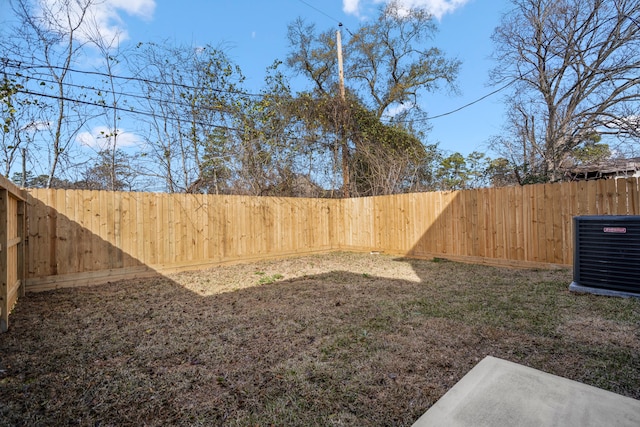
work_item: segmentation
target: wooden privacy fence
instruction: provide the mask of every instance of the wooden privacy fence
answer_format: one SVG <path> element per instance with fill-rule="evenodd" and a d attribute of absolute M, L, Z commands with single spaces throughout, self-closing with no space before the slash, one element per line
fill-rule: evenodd
<path fill-rule="evenodd" d="M 341 248 L 356 250 L 378 250 L 418 257 L 441 257 L 463 261 L 522 267 L 531 267 L 555 265 L 570 266 L 573 262 L 573 242 L 572 217 L 579 215 L 640 215 L 639 183 L 637 178 L 589 181 L 494 188 L 448 192 L 437 192 L 342 200 L 344 215 L 336 226 Z"/>
<path fill-rule="evenodd" d="M 336 240 L 334 228 L 337 200 L 319 199 L 276 198 L 123 192 L 56 190 L 38 189 L 29 191 L 29 257 L 27 290 L 41 290 L 145 275 L 206 267 L 220 263 L 288 256 L 297 254 L 325 252 L 334 248 L 332 242 Z"/>
<path fill-rule="evenodd" d="M 0 332 L 7 332 L 9 324 L 9 314 L 18 299 L 19 295 L 23 294 L 25 289 L 24 270 L 25 261 L 24 257 L 25 213 L 25 193 L 0 174 Z"/>
<path fill-rule="evenodd" d="M 129 277 L 211 266 L 215 264 L 340 250 L 355 251 L 377 251 L 419 257 L 443 257 L 456 260 L 517 266 L 572 265 L 572 216 L 589 214 L 640 214 L 638 179 L 623 179 L 446 192 L 409 194 L 349 199 L 317 199 L 109 192 L 66 190 L 30 190 L 28 198 L 28 237 L 27 290 L 42 290 L 65 286 L 96 283 Z"/>

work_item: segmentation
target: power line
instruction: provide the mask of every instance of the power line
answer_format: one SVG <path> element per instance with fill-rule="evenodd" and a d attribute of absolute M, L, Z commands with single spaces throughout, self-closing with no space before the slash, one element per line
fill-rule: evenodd
<path fill-rule="evenodd" d="M 426 121 L 435 119 L 450 115 L 467 108 L 495 94 L 500 92 L 515 83 L 521 80 L 529 74 L 533 73 L 536 69 L 532 69 L 517 77 L 514 78 L 504 85 L 497 89 L 473 101 L 455 109 L 435 116 L 426 118 L 419 121 Z"/>
<path fill-rule="evenodd" d="M 65 101 L 80 104 L 110 109 L 115 111 L 119 111 L 151 117 L 155 119 L 159 117 L 165 120 L 174 121 L 179 121 L 179 118 L 168 116 L 161 116 L 152 112 L 137 110 L 130 108 L 126 109 L 111 105 L 76 99 L 68 97 L 32 91 L 27 89 L 18 89 L 17 92 L 33 96 L 38 96 L 52 99 Z M 218 125 L 195 120 L 182 120 L 187 123 L 198 125 L 204 127 L 210 127 L 231 131 L 242 132 L 242 129 L 234 127 Z M 305 141 L 305 138 L 294 137 L 290 137 L 291 140 L 300 141 Z"/>
<path fill-rule="evenodd" d="M 475 100 L 453 110 L 435 116 L 429 117 L 424 119 L 424 121 L 431 120 L 439 118 L 453 114 L 469 107 L 484 100 L 485 99 L 505 89 L 519 80 L 519 78 L 516 78 L 499 88 Z"/>
<path fill-rule="evenodd" d="M 4 57 L 0 57 L 0 61 L 5 67 L 23 69 L 35 69 L 42 68 L 47 69 L 64 70 L 85 75 L 93 75 L 121 80 L 142 82 L 142 83 L 158 85 L 169 85 L 191 90 L 201 89 L 198 87 L 180 83 L 168 82 L 163 82 L 139 77 L 129 76 L 121 76 L 95 71 L 80 70 L 67 67 L 62 67 L 50 65 L 40 65 L 20 62 Z M 242 91 L 227 90 L 216 88 L 212 88 L 210 89 L 216 92 L 225 93 L 255 97 L 262 97 L 262 94 L 255 94 Z"/>
<path fill-rule="evenodd" d="M 181 107 L 193 107 L 192 105 L 174 100 L 168 100 L 156 98 L 149 95 L 145 95 L 114 91 L 110 89 L 103 89 L 92 86 L 79 85 L 67 82 L 63 83 L 66 86 L 84 90 L 96 91 L 96 92 L 133 98 L 141 99 L 145 101 L 153 101 L 159 104 L 169 104 Z M 223 107 L 215 107 L 198 105 L 198 108 L 205 110 L 227 112 Z M 41 78 L 37 78 L 38 81 L 53 84 L 58 84 L 58 82 L 52 80 Z M 21 75 L 13 73 L 7 73 L 7 75 L 14 77 L 25 77 Z M 96 105 L 107 105 L 100 103 L 96 103 Z"/>
<path fill-rule="evenodd" d="M 518 77 L 514 78 L 504 85 L 495 90 L 476 99 L 453 110 L 430 117 L 426 117 L 422 119 L 417 119 L 411 120 L 411 122 L 424 122 L 443 117 L 453 114 L 458 112 L 482 101 L 487 98 L 500 92 L 515 83 L 521 80 L 525 76 L 532 73 L 536 69 L 532 69 Z M 399 122 L 406 123 L 410 121 L 408 120 L 403 121 L 397 121 Z"/>
<path fill-rule="evenodd" d="M 307 2 L 304 0 L 297 0 L 301 3 L 307 6 L 328 18 L 338 23 L 341 28 L 344 25 L 341 21 L 329 14 Z M 347 32 L 353 37 L 353 33 L 346 27 L 344 27 Z"/>
<path fill-rule="evenodd" d="M 161 82 L 137 77 L 129 77 L 117 76 L 99 72 L 78 70 L 68 68 L 69 71 L 90 75 L 97 75 L 109 78 L 113 78 L 141 82 L 148 84 L 165 85 L 174 86 L 191 90 L 197 90 L 202 89 L 197 87 L 178 83 Z M 516 78 L 497 89 L 470 102 L 447 112 L 433 116 L 420 119 L 414 119 L 413 122 L 424 122 L 440 118 L 454 114 L 476 104 L 493 95 L 500 92 L 513 84 L 520 79 Z M 107 89 L 99 89 L 94 87 L 90 87 L 65 83 L 67 85 L 79 88 L 100 91 L 107 93 L 161 102 L 167 102 L 147 96 L 113 91 Z M 62 69 L 62 67 L 39 66 L 34 64 L 24 64 L 4 57 L 0 59 L 5 66 L 13 68 L 20 68 L 24 69 L 35 68 L 47 68 Z M 220 89 L 212 88 L 213 92 L 238 94 L 255 97 L 264 97 L 264 94 L 253 94 L 241 91 L 227 91 Z M 79 100 L 65 99 L 69 101 L 82 103 L 95 106 L 105 107 L 105 104 L 94 103 Z M 332 20 L 339 21 L 311 5 L 302 0 L 297 0 L 327 16 Z M 137 112 L 133 110 L 117 109 L 123 111 L 129 111 L 135 113 L 150 115 L 154 115 L 153 113 Z M 179 106 L 188 106 L 188 104 L 180 103 L 176 101 L 169 102 Z M 52 95 L 38 94 L 40 96 L 51 97 L 56 97 Z M 57 83 L 50 80 L 38 79 L 50 83 Z M 17 77 L 26 77 L 18 74 L 11 74 Z M 221 111 L 223 109 L 211 108 L 204 108 Z M 10 62 L 14 62 L 17 65 L 11 65 Z M 408 120 L 397 122 L 410 122 Z M 36 92 L 29 94 L 38 95 Z"/>
<path fill-rule="evenodd" d="M 450 115 L 458 112 L 484 100 L 485 99 L 505 89 L 520 79 L 513 79 L 513 80 L 501 87 L 475 100 L 455 109 L 435 116 L 429 117 L 422 119 L 412 120 L 415 121 L 422 122 L 432 120 Z M 310 4 L 304 0 L 297 0 L 301 3 L 313 9 L 319 13 L 336 22 L 342 27 L 343 25 L 341 21 L 332 16 L 320 9 Z M 353 35 L 349 29 L 345 27 L 348 33 L 353 36 Z"/>
<path fill-rule="evenodd" d="M 506 84 L 497 89 L 470 102 L 452 110 L 433 116 L 428 117 L 409 120 L 402 120 L 394 121 L 394 123 L 425 122 L 444 117 L 450 115 L 454 114 L 471 106 L 478 103 L 491 96 L 505 89 L 519 80 L 519 78 L 515 78 Z"/>
<path fill-rule="evenodd" d="M 119 111 L 142 115 L 155 118 L 159 115 L 152 112 L 137 110 L 132 108 L 128 109 L 124 109 L 116 106 L 106 104 L 102 104 L 90 101 L 81 100 L 63 96 L 47 94 L 47 93 L 36 92 L 26 89 L 18 89 L 17 92 L 32 96 L 36 96 L 53 99 L 60 101 L 65 101 L 74 103 L 110 109 L 115 111 Z M 189 120 L 185 120 L 185 122 L 196 124 L 205 127 L 210 127 L 227 130 L 240 131 L 240 129 L 236 128 L 197 121 Z M 178 121 L 179 119 L 165 115 L 163 118 L 173 121 Z"/>
<path fill-rule="evenodd" d="M 332 16 L 318 8 L 303 0 L 297 0 L 301 3 L 313 9 L 319 13 L 332 20 L 340 24 L 341 24 L 341 21 Z"/>
<path fill-rule="evenodd" d="M 140 95 L 97 88 L 88 86 L 65 83 L 65 85 L 72 87 L 123 96 L 161 103 L 171 104 L 176 106 L 189 107 L 192 105 L 175 101 L 169 101 L 151 97 L 147 95 Z M 520 79 L 513 79 L 508 83 L 493 91 L 462 106 L 444 113 L 421 119 L 413 119 L 412 122 L 425 122 L 454 114 L 480 102 L 489 97 L 505 89 Z M 100 103 L 67 98 L 62 98 L 62 100 L 100 107 L 150 116 L 156 116 L 156 114 L 132 109 L 126 109 L 112 106 L 105 103 Z M 18 91 L 20 92 L 32 95 L 57 99 L 61 99 L 58 95 L 51 95 L 23 90 Z M 205 106 L 201 109 L 216 111 L 226 111 L 221 107 L 209 107 Z M 39 78 L 40 81 L 53 84 L 58 83 L 51 80 L 43 79 Z M 21 75 L 10 73 L 9 75 L 17 77 L 22 77 Z M 397 122 L 410 122 L 408 120 Z"/>

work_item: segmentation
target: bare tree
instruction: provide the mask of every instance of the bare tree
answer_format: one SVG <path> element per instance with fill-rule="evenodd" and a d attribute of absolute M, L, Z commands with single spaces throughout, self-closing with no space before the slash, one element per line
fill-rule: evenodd
<path fill-rule="evenodd" d="M 116 150 L 115 155 L 111 148 L 99 152 L 93 163 L 88 165 L 82 173 L 82 179 L 74 183 L 74 188 L 97 190 L 122 191 L 132 191 L 135 186 L 135 181 L 138 174 L 135 169 L 135 165 L 131 163 L 131 157 L 120 150 Z"/>
<path fill-rule="evenodd" d="M 346 76 L 359 89 L 358 91 L 376 113 L 379 118 L 388 113 L 390 108 L 401 107 L 407 110 L 419 110 L 418 100 L 420 96 L 444 87 L 456 93 L 455 80 L 459 71 L 460 61 L 446 57 L 440 49 L 428 45 L 437 31 L 433 18 L 426 10 L 418 8 L 407 10 L 399 1 L 393 1 L 381 10 L 376 21 L 361 27 L 355 32 L 346 47 L 348 58 Z"/>
<path fill-rule="evenodd" d="M 594 141 L 594 135 L 637 136 L 639 131 L 640 29 L 637 19 L 640 15 L 640 0 L 513 0 L 513 9 L 505 15 L 492 36 L 496 46 L 495 57 L 498 64 L 491 77 L 498 83 L 515 82 L 513 94 L 508 98 L 508 136 L 494 140 L 494 147 L 519 168 L 539 180 L 561 180 L 563 164 L 576 148 Z"/>
<path fill-rule="evenodd" d="M 39 80 L 41 85 L 50 87 L 51 93 L 44 95 L 33 89 L 26 89 L 31 95 L 46 97 L 50 102 L 52 119 L 46 122 L 51 134 L 51 139 L 47 146 L 49 153 L 47 186 L 51 187 L 61 162 L 68 153 L 79 131 L 90 117 L 82 110 L 82 105 L 70 82 L 70 70 L 80 55 L 86 42 L 83 28 L 94 0 L 68 0 L 46 1 L 13 0 L 11 3 L 17 22 L 11 37 L 13 58 L 35 70 L 42 69 L 43 73 L 34 73 L 31 77 L 32 83 Z"/>
<path fill-rule="evenodd" d="M 98 90 L 98 103 L 104 106 L 104 118 L 108 129 L 99 137 L 105 140 L 105 145 L 100 147 L 97 156 L 102 165 L 103 173 L 107 171 L 107 184 L 104 189 L 111 190 L 121 189 L 121 184 L 118 177 L 118 161 L 122 162 L 121 157 L 126 154 L 118 149 L 118 140 L 121 132 L 119 125 L 122 107 L 122 100 L 123 96 L 118 90 L 118 81 L 115 75 L 115 71 L 121 61 L 122 54 L 120 50 L 120 42 L 121 34 L 120 30 L 110 31 L 103 31 L 100 24 L 96 20 L 95 16 L 89 16 L 85 31 L 85 35 L 89 42 L 98 52 L 102 61 L 101 69 L 107 77 L 103 83 L 107 85 L 105 91 Z"/>
<path fill-rule="evenodd" d="M 149 130 L 147 152 L 152 161 L 149 173 L 165 180 L 167 191 L 199 192 L 211 187 L 203 180 L 207 176 L 206 166 L 213 164 L 205 162 L 203 158 L 208 149 L 207 144 L 221 142 L 219 130 L 227 129 L 233 117 L 237 84 L 243 80 L 241 73 L 222 50 L 210 46 L 198 47 L 185 46 L 179 47 L 167 47 L 152 43 L 144 45 L 139 44 L 131 65 L 145 95 L 143 109 L 150 112 L 150 118 L 145 121 Z M 208 150 L 208 156 L 214 155 L 215 150 Z"/>

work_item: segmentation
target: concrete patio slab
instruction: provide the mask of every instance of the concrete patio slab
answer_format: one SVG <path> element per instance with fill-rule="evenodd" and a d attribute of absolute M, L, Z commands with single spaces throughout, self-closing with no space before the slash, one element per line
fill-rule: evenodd
<path fill-rule="evenodd" d="M 487 356 L 468 373 L 422 416 L 414 423 L 414 427 L 438 426 L 457 427 L 507 426 L 532 427 L 549 426 L 578 427 L 599 427 L 603 426 L 636 427 L 640 426 L 640 401 L 610 392 L 494 357 Z"/>

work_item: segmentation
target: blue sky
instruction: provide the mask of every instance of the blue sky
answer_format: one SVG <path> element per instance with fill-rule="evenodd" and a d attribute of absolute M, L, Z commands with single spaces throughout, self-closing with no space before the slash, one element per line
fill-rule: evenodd
<path fill-rule="evenodd" d="M 316 26 L 317 30 L 337 29 L 340 21 L 346 29 L 356 29 L 361 21 L 374 18 L 385 0 L 278 0 L 262 1 L 236 0 L 104 0 L 95 12 L 96 20 L 102 24 L 104 33 L 121 31 L 122 44 L 167 40 L 177 45 L 185 44 L 223 46 L 247 78 L 246 84 L 249 90 L 257 90 L 262 86 L 266 69 L 275 59 L 285 60 L 288 50 L 287 25 L 300 16 Z M 492 92 L 495 88 L 488 86 L 488 72 L 494 65 L 490 59 L 493 46 L 490 37 L 502 14 L 509 6 L 509 0 L 402 0 L 407 5 L 425 7 L 436 16 L 439 31 L 431 44 L 440 48 L 450 57 L 463 61 L 458 80 L 460 94 L 436 93 L 423 96 L 423 108 L 433 117 L 455 110 Z M 428 137 L 430 143 L 438 142 L 443 150 L 466 154 L 475 150 L 486 152 L 488 138 L 501 132 L 503 120 L 502 94 L 497 94 L 460 111 L 430 121 L 432 130 Z M 0 21 L 6 20 L 9 7 L 9 0 L 0 0 Z M 343 31 L 343 38 L 349 37 L 348 31 Z"/>
<path fill-rule="evenodd" d="M 381 1 L 325 0 L 278 0 L 264 1 L 234 0 L 184 0 L 180 2 L 157 0 L 152 14 L 144 19 L 120 13 L 131 41 L 159 41 L 167 39 L 178 43 L 209 44 L 216 45 L 222 43 L 247 77 L 247 83 L 250 88 L 259 88 L 263 81 L 266 68 L 276 59 L 284 60 L 288 51 L 287 25 L 299 16 L 314 24 L 318 30 L 336 29 L 339 21 L 347 28 L 357 28 L 359 21 L 373 18 Z M 456 109 L 493 91 L 488 85 L 488 71 L 493 65 L 490 57 L 493 47 L 490 37 L 502 14 L 509 6 L 509 0 L 411 0 L 412 5 L 424 5 L 438 17 L 439 30 L 433 44 L 463 62 L 458 82 L 461 94 L 457 95 L 442 93 L 426 95 L 423 106 L 432 117 Z M 474 150 L 487 151 L 486 143 L 490 136 L 498 134 L 503 121 L 502 94 L 497 94 L 456 113 L 432 120 L 432 131 L 429 135 L 430 142 L 439 142 L 441 148 L 466 154 Z M 349 34 L 343 30 L 343 38 Z M 346 13 L 344 9 L 356 12 Z"/>

